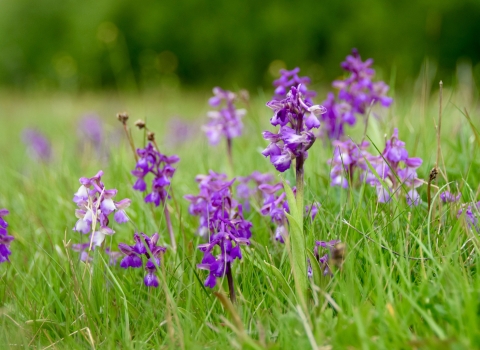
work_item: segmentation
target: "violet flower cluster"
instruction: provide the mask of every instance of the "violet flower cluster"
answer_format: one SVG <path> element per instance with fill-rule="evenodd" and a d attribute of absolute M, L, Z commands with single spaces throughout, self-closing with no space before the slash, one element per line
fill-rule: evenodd
<path fill-rule="evenodd" d="M 458 202 L 461 196 L 461 193 L 459 193 L 456 195 L 455 195 L 447 190 L 448 191 L 445 191 L 440 194 L 440 198 L 443 203 L 453 203 Z"/>
<path fill-rule="evenodd" d="M 259 186 L 273 182 L 274 178 L 272 174 L 268 173 L 263 174 L 255 170 L 252 174 L 245 177 L 238 177 L 239 184 L 237 185 L 236 190 L 237 198 L 242 201 L 243 207 L 245 211 L 250 211 L 250 200 L 260 200 L 259 195 Z"/>
<path fill-rule="evenodd" d="M 82 148 L 86 149 L 86 145 L 90 145 L 98 156 L 101 157 L 105 156 L 104 143 L 104 132 L 102 122 L 98 116 L 94 114 L 89 114 L 84 116 L 79 120 L 78 125 L 77 132 L 82 144 Z"/>
<path fill-rule="evenodd" d="M 22 139 L 24 143 L 27 147 L 30 157 L 35 160 L 47 163 L 51 161 L 52 157 L 52 151 L 50 142 L 44 134 L 39 131 L 35 129 L 28 128 L 23 130 L 22 135 Z"/>
<path fill-rule="evenodd" d="M 285 98 L 287 94 L 291 87 L 301 85 L 300 92 L 305 96 L 305 100 L 309 101 L 310 103 L 312 98 L 316 97 L 317 93 L 313 91 L 308 90 L 307 87 L 311 82 L 310 78 L 306 76 L 302 77 L 299 77 L 298 74 L 300 72 L 300 68 L 296 67 L 296 68 L 290 71 L 283 69 L 280 70 L 280 77 L 272 83 L 276 89 L 275 90 L 275 96 L 272 98 L 276 100 L 281 100 Z"/>
<path fill-rule="evenodd" d="M 263 137 L 271 143 L 268 146 L 262 153 L 265 157 L 270 157 L 270 161 L 278 171 L 283 172 L 290 168 L 293 158 L 298 162 L 297 168 L 303 168 L 303 163 L 308 155 L 307 150 L 312 146 L 315 141 L 315 136 L 311 130 L 320 126 L 318 116 L 326 112 L 325 108 L 319 105 L 312 105 L 301 93 L 302 89 L 301 85 L 291 88 L 284 100 L 273 100 L 267 103 L 267 107 L 271 108 L 274 112 L 274 116 L 269 120 L 273 126 L 280 126 L 278 133 L 272 133 L 268 131 L 263 131 Z"/>
<path fill-rule="evenodd" d="M 134 233 L 134 238 L 135 244 L 130 246 L 124 243 L 119 243 L 118 247 L 125 256 L 120 263 L 120 267 L 125 269 L 130 268 L 138 268 L 143 267 L 144 262 L 142 258 L 144 255 L 146 259 L 145 267 L 146 273 L 144 279 L 144 284 L 148 287 L 158 287 L 159 283 L 156 271 L 161 262 L 161 258 L 166 251 L 166 247 L 158 245 L 159 236 L 158 233 L 154 233 L 151 237 L 143 233 Z"/>
<path fill-rule="evenodd" d="M 236 101 L 237 95 L 230 91 L 221 89 L 220 87 L 214 87 L 213 92 L 214 96 L 208 100 L 211 107 L 217 108 L 219 109 L 206 113 L 210 120 L 206 125 L 202 127 L 212 145 L 218 144 L 222 136 L 226 137 L 228 143 L 230 143 L 232 139 L 241 135 L 243 127 L 242 119 L 246 113 L 246 109 L 236 109 L 234 102 Z"/>
<path fill-rule="evenodd" d="M 420 197 L 416 189 L 425 182 L 419 179 L 416 170 L 422 165 L 422 158 L 408 157 L 408 152 L 405 148 L 405 143 L 398 138 L 398 129 L 395 127 L 392 137 L 386 141 L 386 145 L 381 155 L 377 156 L 372 155 L 366 150 L 370 144 L 364 141 L 359 146 L 350 140 L 343 141 L 335 140 L 332 142 L 335 147 L 333 158 L 327 161 L 331 166 L 331 185 L 347 188 L 352 180 L 356 170 L 360 171 L 360 180 L 364 180 L 370 185 L 375 187 L 378 198 L 378 202 L 385 203 L 389 202 L 394 194 L 399 195 L 402 186 L 408 190 L 406 196 L 409 205 L 416 205 L 420 204 Z M 367 161 L 375 169 L 376 175 L 367 165 Z"/>
<path fill-rule="evenodd" d="M 314 255 L 319 263 L 324 275 L 332 274 L 331 269 L 329 264 L 332 251 L 336 244 L 340 242 L 340 240 L 332 240 L 330 241 L 316 241 L 314 249 Z M 327 253 L 320 257 L 319 248 L 329 249 Z M 312 273 L 310 264 L 309 267 L 308 274 L 311 278 Z"/>
<path fill-rule="evenodd" d="M 106 190 L 101 178 L 103 175 L 103 171 L 99 171 L 96 175 L 90 178 L 83 177 L 79 179 L 81 186 L 75 194 L 73 200 L 77 204 L 78 208 L 75 213 L 78 220 L 73 230 L 83 234 L 87 234 L 93 231 L 90 241 L 96 246 L 100 246 L 105 239 L 105 235 L 112 235 L 116 232 L 109 226 L 109 216 L 114 212 L 114 220 L 120 224 L 128 222 L 128 217 L 125 212 L 125 209 L 130 206 L 131 200 L 127 198 L 119 201 L 113 201 L 118 191 L 115 189 Z"/>
<path fill-rule="evenodd" d="M 358 145 L 349 139 L 345 141 L 335 140 L 331 143 L 335 147 L 333 157 L 326 162 L 331 166 L 331 186 L 340 186 L 347 189 L 349 185 L 352 182 L 355 170 L 358 169 L 363 174 L 368 168 L 365 161 L 365 158 L 370 155 L 366 150 L 370 144 L 365 141 Z"/>
<path fill-rule="evenodd" d="M 92 262 L 93 260 L 93 256 L 89 254 L 90 247 L 90 243 L 80 243 L 78 244 L 72 244 L 71 249 L 76 252 L 80 253 L 80 261 L 87 262 Z M 119 251 L 111 251 L 109 247 L 105 248 L 105 253 L 109 258 L 109 265 L 113 266 L 117 264 L 118 259 L 122 256 L 123 256 Z M 96 249 L 93 245 L 92 250 Z"/>
<path fill-rule="evenodd" d="M 14 237 L 8 235 L 8 224 L 5 220 L 4 217 L 10 213 L 7 209 L 0 209 L 0 263 L 9 261 L 9 255 L 11 255 L 10 247 L 10 243 L 14 240 Z"/>
<path fill-rule="evenodd" d="M 197 176 L 196 180 L 199 184 L 200 192 L 198 196 L 190 195 L 184 196 L 190 203 L 189 210 L 190 214 L 200 216 L 200 224 L 199 233 L 203 236 L 208 236 L 208 243 L 197 246 L 204 254 L 203 258 L 201 263 L 197 265 L 198 268 L 208 270 L 209 274 L 205 282 L 205 286 L 212 288 L 216 287 L 217 279 L 231 273 L 231 263 L 236 259 L 242 259 L 240 245 L 249 245 L 250 241 L 252 224 L 243 217 L 242 205 L 232 198 L 232 194 L 231 187 L 235 179 L 228 181 L 226 175 L 217 173 L 210 171 L 209 175 L 201 175 Z M 219 254 L 215 255 L 215 246 L 219 246 Z"/>
<path fill-rule="evenodd" d="M 162 202 L 162 204 L 169 198 L 168 189 L 171 184 L 171 180 L 176 170 L 172 165 L 179 161 L 179 157 L 175 155 L 169 156 L 165 156 L 155 149 L 152 143 L 149 143 L 144 149 L 137 149 L 137 152 L 139 159 L 134 170 L 131 172 L 137 179 L 133 187 L 134 190 L 144 192 L 148 189 L 144 178 L 150 173 L 153 174 L 151 189 L 151 191 L 145 198 L 145 202 L 153 202 L 158 207 Z"/>
<path fill-rule="evenodd" d="M 398 195 L 401 191 L 401 187 L 408 189 L 406 196 L 408 205 L 416 205 L 420 204 L 421 200 L 416 188 L 420 186 L 425 182 L 417 177 L 416 169 L 423 163 L 422 158 L 412 158 L 408 157 L 408 152 L 405 148 L 405 143 L 398 138 L 398 129 L 395 127 L 392 137 L 386 141 L 386 145 L 381 155 L 377 156 L 368 156 L 368 160 L 375 170 L 379 178 L 369 169 L 366 174 L 366 182 L 372 186 L 376 187 L 378 202 L 385 203 L 389 202 L 394 194 Z M 378 179 L 380 178 L 384 184 Z"/>
<path fill-rule="evenodd" d="M 284 191 L 284 187 L 282 183 L 278 183 L 273 185 L 267 184 L 263 184 L 259 186 L 259 190 L 263 193 L 264 200 L 260 212 L 264 216 L 269 216 L 272 222 L 276 225 L 274 239 L 280 243 L 284 243 L 284 240 L 288 232 L 287 226 L 288 220 L 285 214 L 290 212 L 288 202 L 286 199 L 286 195 Z M 318 212 L 318 204 L 315 203 L 310 206 L 308 204 L 305 208 L 305 214 L 310 216 L 312 221 L 314 220 Z M 293 186 L 292 190 L 296 195 L 296 188 Z M 276 193 L 280 191 L 282 193 Z"/>
<path fill-rule="evenodd" d="M 326 100 L 321 104 L 326 107 L 327 111 L 321 118 L 324 130 L 330 139 L 341 139 L 345 133 L 344 128 L 346 124 L 353 126 L 356 122 L 356 115 L 366 115 L 370 106 L 380 103 L 384 107 L 389 107 L 393 101 L 387 94 L 389 88 L 388 85 L 381 81 L 375 82 L 372 81 L 375 75 L 375 71 L 371 67 L 373 60 L 368 58 L 364 63 L 357 50 L 353 49 L 351 55 L 348 55 L 345 61 L 341 63 L 341 67 L 350 74 L 348 78 L 344 80 L 337 80 L 332 83 L 333 87 L 339 89 L 338 98 L 337 102 L 333 93 L 329 93 Z"/>
<path fill-rule="evenodd" d="M 464 204 L 462 208 L 460 209 L 459 210 L 457 214 L 457 218 L 459 218 L 463 215 L 465 215 L 465 219 L 470 229 L 475 229 L 476 233 L 480 233 L 480 227 L 478 222 L 478 218 L 480 209 L 480 200 L 479 202 L 473 203 Z"/>

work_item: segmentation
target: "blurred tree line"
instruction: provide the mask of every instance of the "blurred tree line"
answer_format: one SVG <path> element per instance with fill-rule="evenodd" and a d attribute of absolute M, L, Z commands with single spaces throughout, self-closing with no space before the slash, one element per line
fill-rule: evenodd
<path fill-rule="evenodd" d="M 395 75 L 397 83 L 417 75 L 426 57 L 437 67 L 436 75 L 449 82 L 459 62 L 470 62 L 475 82 L 480 86 L 480 0 L 429 0 L 407 1 L 361 0 L 328 1 L 246 0 L 161 0 L 128 1 L 124 0 L 81 1 L 69 0 L 0 0 L 0 86 L 22 89 L 63 89 L 72 91 L 103 88 L 138 89 L 162 86 L 208 87 L 222 85 L 228 88 L 270 86 L 273 76 L 283 67 L 290 69 L 300 65 L 303 74 L 312 76 L 314 83 L 326 83 L 342 74 L 339 64 L 353 47 L 358 47 L 363 58 L 374 57 L 376 69 L 385 77 Z"/>

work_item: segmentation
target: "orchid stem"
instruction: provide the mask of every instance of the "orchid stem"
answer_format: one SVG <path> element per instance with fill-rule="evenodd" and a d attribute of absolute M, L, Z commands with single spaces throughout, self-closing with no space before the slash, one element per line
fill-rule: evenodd
<path fill-rule="evenodd" d="M 233 278 L 231 268 L 231 262 L 227 262 L 226 265 L 226 272 L 229 290 L 229 296 L 232 303 L 235 304 L 236 302 L 236 297 L 235 293 L 234 286 Z"/>
<path fill-rule="evenodd" d="M 129 143 L 135 158 L 136 162 L 138 162 L 138 157 L 135 148 L 132 135 L 131 134 L 129 131 L 128 127 L 127 127 L 126 123 L 123 123 L 124 129 Z"/>
<path fill-rule="evenodd" d="M 168 232 L 169 232 L 172 249 L 176 252 L 177 247 L 176 244 L 175 236 L 174 234 L 170 216 L 167 205 L 165 203 L 164 208 L 165 220 L 166 220 Z"/>
<path fill-rule="evenodd" d="M 296 201 L 298 213 L 300 221 L 299 223 L 303 232 L 304 198 L 304 170 L 303 166 L 304 160 L 303 155 L 296 158 Z"/>
<path fill-rule="evenodd" d="M 229 162 L 232 171 L 232 175 L 234 172 L 233 160 L 232 149 L 232 140 L 231 138 L 227 138 L 227 151 Z"/>

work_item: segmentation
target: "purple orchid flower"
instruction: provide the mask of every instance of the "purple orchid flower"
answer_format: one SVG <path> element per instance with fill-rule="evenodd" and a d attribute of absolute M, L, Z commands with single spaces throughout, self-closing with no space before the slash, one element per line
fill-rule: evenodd
<path fill-rule="evenodd" d="M 293 86 L 297 86 L 301 84 L 301 92 L 305 97 L 306 101 L 310 103 L 312 98 L 316 97 L 316 92 L 307 89 L 307 85 L 309 85 L 311 81 L 309 77 L 299 77 L 298 74 L 300 72 L 300 68 L 296 67 L 296 68 L 290 71 L 283 69 L 280 70 L 280 78 L 274 81 L 273 84 L 275 88 L 275 96 L 272 98 L 276 100 L 281 100 L 285 98 L 288 92 Z"/>
<path fill-rule="evenodd" d="M 139 158 L 135 168 L 132 173 L 137 179 L 132 188 L 135 190 L 143 192 L 147 190 L 147 186 L 145 178 L 149 173 L 153 174 L 153 177 L 151 185 L 151 191 L 145 198 L 145 202 L 151 202 L 158 206 L 165 203 L 166 199 L 169 199 L 168 188 L 170 187 L 171 181 L 176 169 L 172 165 L 179 161 L 179 157 L 175 155 L 169 156 L 165 156 L 156 150 L 152 143 L 150 143 L 143 149 L 137 149 L 137 153 Z"/>
<path fill-rule="evenodd" d="M 90 178 L 83 177 L 79 179 L 81 186 L 74 195 L 73 201 L 77 204 L 78 208 L 75 213 L 78 219 L 73 230 L 85 234 L 92 232 L 91 241 L 94 245 L 99 246 L 103 243 L 106 235 L 112 235 L 116 232 L 108 226 L 109 222 L 109 216 L 114 212 L 114 220 L 120 224 L 128 222 L 128 217 L 124 211 L 131 203 L 130 199 L 125 199 L 118 201 L 114 201 L 114 198 L 117 193 L 117 189 L 106 190 L 101 178 L 103 175 L 103 171 L 99 171 L 96 175 Z"/>
<path fill-rule="evenodd" d="M 458 202 L 461 196 L 461 193 L 459 193 L 456 195 L 455 195 L 448 191 L 445 191 L 440 194 L 440 198 L 443 203 L 453 203 Z"/>
<path fill-rule="evenodd" d="M 408 205 L 418 206 L 421 201 L 420 197 L 416 189 L 425 182 L 417 177 L 416 169 L 420 167 L 423 161 L 419 158 L 410 158 L 405 147 L 405 143 L 399 140 L 398 135 L 398 129 L 395 128 L 392 137 L 386 142 L 386 146 L 381 156 L 367 156 L 368 160 L 377 173 L 384 184 L 378 179 L 370 169 L 366 169 L 365 178 L 366 182 L 372 186 L 376 187 L 378 199 L 379 203 L 388 203 L 394 193 L 401 193 L 399 188 L 403 186 L 408 189 L 406 196 Z"/>
<path fill-rule="evenodd" d="M 263 134 L 264 139 L 268 140 L 270 143 L 262 153 L 266 157 L 270 157 L 270 161 L 278 171 L 283 172 L 290 168 L 292 160 L 296 160 L 297 171 L 303 168 L 303 163 L 308 155 L 307 150 L 312 146 L 315 141 L 315 136 L 311 130 L 320 126 L 318 116 L 326 112 L 324 107 L 317 105 L 313 105 L 305 99 L 302 93 L 302 86 L 298 85 L 291 88 L 285 99 L 281 100 L 273 100 L 267 103 L 267 107 L 271 108 L 275 112 L 270 121 L 273 126 L 280 126 L 280 131 L 276 134 L 266 131 Z"/>
<path fill-rule="evenodd" d="M 222 136 L 225 136 L 228 142 L 230 143 L 232 139 L 241 135 L 243 127 L 242 119 L 246 113 L 246 109 L 236 109 L 234 104 L 237 98 L 236 94 L 230 91 L 221 89 L 220 87 L 215 87 L 213 90 L 214 96 L 208 100 L 210 105 L 211 106 L 219 109 L 207 113 L 210 120 L 208 124 L 203 127 L 204 132 L 205 131 L 210 143 L 214 145 L 218 144 Z M 222 102 L 224 102 L 224 106 L 222 108 Z"/>
<path fill-rule="evenodd" d="M 375 71 L 371 67 L 373 60 L 369 59 L 363 62 L 357 50 L 353 48 L 352 52 L 341 65 L 342 69 L 349 73 L 349 77 L 344 80 L 337 80 L 332 83 L 333 87 L 339 89 L 338 98 L 337 102 L 333 93 L 329 93 L 326 100 L 322 103 L 328 111 L 320 117 L 323 125 L 322 135 L 326 134 L 329 138 L 334 140 L 341 139 L 344 135 L 346 125 L 353 126 L 356 122 L 356 115 L 366 116 L 371 106 L 378 104 L 384 107 L 389 107 L 393 101 L 387 94 L 389 87 L 383 81 L 375 82 L 372 81 L 375 75 Z"/>
<path fill-rule="evenodd" d="M 349 182 L 352 182 L 355 169 L 359 169 L 362 173 L 367 170 L 365 159 L 369 154 L 366 150 L 370 144 L 365 141 L 358 145 L 349 139 L 345 141 L 334 140 L 331 144 L 335 147 L 334 151 L 333 158 L 326 162 L 331 166 L 331 186 L 340 186 L 344 188 L 348 188 Z"/>
<path fill-rule="evenodd" d="M 4 217 L 10 213 L 7 209 L 0 209 L 0 263 L 9 261 L 9 255 L 11 255 L 10 247 L 10 243 L 14 240 L 14 237 L 8 235 L 8 224 L 5 220 Z"/>
<path fill-rule="evenodd" d="M 231 300 L 235 301 L 235 293 L 233 287 L 233 279 L 231 273 L 231 265 L 234 260 L 242 258 L 240 245 L 250 245 L 252 223 L 244 219 L 242 205 L 233 199 L 231 187 L 235 179 L 228 181 L 227 176 L 210 171 L 209 175 L 200 175 L 195 179 L 199 184 L 200 193 L 198 196 L 188 195 L 183 198 L 190 200 L 189 213 L 200 217 L 200 227 L 198 231 L 201 236 L 208 237 L 208 242 L 197 247 L 204 253 L 203 261 L 196 267 L 208 270 L 209 274 L 205 282 L 205 286 L 212 288 L 216 287 L 217 279 L 226 275 L 228 279 Z M 214 246 L 219 246 L 221 252 L 218 256 L 214 255 Z"/>
<path fill-rule="evenodd" d="M 39 131 L 35 129 L 28 128 L 23 130 L 22 135 L 22 139 L 25 145 L 27 146 L 29 155 L 34 160 L 47 163 L 51 161 L 52 157 L 52 151 L 50 142 L 44 134 Z"/>
<path fill-rule="evenodd" d="M 289 207 L 284 190 L 283 183 L 278 183 L 274 185 L 266 184 L 259 185 L 259 189 L 263 195 L 264 200 L 260 212 L 264 216 L 270 216 L 272 222 L 276 225 L 274 239 L 278 242 L 283 244 L 288 232 L 287 226 L 288 220 L 285 214 L 290 212 Z M 310 216 L 311 220 L 314 220 L 318 212 L 319 203 L 312 203 L 312 205 L 305 205 L 305 214 Z M 295 196 L 296 194 L 296 188 L 293 186 L 292 190 Z"/>
<path fill-rule="evenodd" d="M 262 174 L 255 170 L 252 174 L 245 177 L 239 177 L 238 179 L 239 183 L 236 189 L 237 197 L 242 201 L 243 207 L 245 211 L 250 211 L 250 200 L 255 200 L 259 201 L 259 186 L 263 184 L 267 184 L 273 181 L 274 179 L 273 175 L 268 173 Z M 249 184 L 253 183 L 253 187 Z"/>
<path fill-rule="evenodd" d="M 154 233 L 151 237 L 143 233 L 134 233 L 134 238 L 135 244 L 131 246 L 124 243 L 119 243 L 118 247 L 124 256 L 120 263 L 120 267 L 125 269 L 130 268 L 138 268 L 143 267 L 143 256 L 147 257 L 145 265 L 146 274 L 144 278 L 144 284 L 148 287 L 159 287 L 159 282 L 156 273 L 157 266 L 159 266 L 161 262 L 161 258 L 166 251 L 166 247 L 158 245 L 159 236 L 158 233 Z"/>

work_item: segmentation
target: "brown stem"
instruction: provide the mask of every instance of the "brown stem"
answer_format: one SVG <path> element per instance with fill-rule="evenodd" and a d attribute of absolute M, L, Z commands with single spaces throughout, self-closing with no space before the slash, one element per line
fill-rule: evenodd
<path fill-rule="evenodd" d="M 124 129 L 125 132 L 129 143 L 131 148 L 134 155 L 135 161 L 138 162 L 138 156 L 136 152 L 132 136 L 126 124 L 127 123 L 123 123 Z"/>

